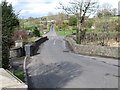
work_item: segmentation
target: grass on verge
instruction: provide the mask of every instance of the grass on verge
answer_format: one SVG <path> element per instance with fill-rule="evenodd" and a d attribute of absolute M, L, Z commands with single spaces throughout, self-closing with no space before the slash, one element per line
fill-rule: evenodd
<path fill-rule="evenodd" d="M 22 71 L 16 70 L 12 73 L 17 77 L 22 81 L 25 82 L 24 72 Z"/>

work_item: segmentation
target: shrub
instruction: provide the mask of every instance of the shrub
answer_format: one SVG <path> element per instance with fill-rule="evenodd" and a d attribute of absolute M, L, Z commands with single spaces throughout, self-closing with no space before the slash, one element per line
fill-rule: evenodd
<path fill-rule="evenodd" d="M 25 29 L 16 29 L 13 33 L 13 37 L 14 41 L 19 40 L 26 40 L 28 37 L 28 35 Z"/>
<path fill-rule="evenodd" d="M 77 24 L 77 18 L 73 17 L 69 19 L 69 23 L 67 23 L 71 26 L 76 26 Z"/>
<path fill-rule="evenodd" d="M 40 37 L 40 33 L 37 27 L 35 27 L 33 33 L 34 36 L 39 37 Z"/>

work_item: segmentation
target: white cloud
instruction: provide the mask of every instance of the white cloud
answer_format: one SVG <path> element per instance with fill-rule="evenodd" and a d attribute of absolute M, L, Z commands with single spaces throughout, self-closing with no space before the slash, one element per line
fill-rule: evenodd
<path fill-rule="evenodd" d="M 19 2 L 19 0 L 6 0 L 7 2 L 12 3 L 13 6 L 17 5 Z"/>
<path fill-rule="evenodd" d="M 58 12 L 59 10 L 54 9 L 58 6 L 58 2 L 64 2 L 62 3 L 66 4 L 70 1 L 72 0 L 6 0 L 11 3 L 11 1 L 16 11 L 22 10 L 20 14 L 20 15 L 24 15 L 28 17 L 29 16 L 34 15 L 43 16 L 41 15 L 46 15 L 50 12 L 54 14 Z M 120 0 L 99 0 L 99 1 L 101 4 L 106 3 L 111 3 L 113 7 L 118 8 L 118 1 Z"/>
<path fill-rule="evenodd" d="M 37 3 L 35 2 L 33 3 L 30 2 L 22 7 L 24 7 L 24 10 L 21 11 L 22 14 L 26 14 L 24 13 L 29 14 L 39 14 L 37 15 L 44 14 L 48 14 L 50 12 L 54 12 L 55 14 L 56 11 L 55 6 L 56 8 L 56 3 L 54 2 L 55 3 L 51 2 L 47 2 Z M 50 3 L 50 4 L 49 5 L 49 3 Z"/>
<path fill-rule="evenodd" d="M 119 0 L 99 0 L 99 3 L 103 4 L 106 3 L 110 3 L 111 4 L 113 8 L 118 8 L 118 4 Z"/>

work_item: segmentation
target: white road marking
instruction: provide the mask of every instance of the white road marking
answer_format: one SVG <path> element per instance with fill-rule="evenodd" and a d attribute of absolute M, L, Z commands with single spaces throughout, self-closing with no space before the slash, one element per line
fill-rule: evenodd
<path fill-rule="evenodd" d="M 57 44 L 56 43 L 56 40 L 55 39 L 53 45 Z"/>
<path fill-rule="evenodd" d="M 66 49 L 66 45 L 64 40 L 63 43 L 63 48 Z"/>

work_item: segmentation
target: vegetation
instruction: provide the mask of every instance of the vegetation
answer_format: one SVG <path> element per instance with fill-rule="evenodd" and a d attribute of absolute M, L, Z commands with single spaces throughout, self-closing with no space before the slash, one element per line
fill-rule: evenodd
<path fill-rule="evenodd" d="M 14 27 L 19 25 L 19 21 L 16 14 L 14 12 L 12 5 L 7 3 L 6 1 L 2 1 L 2 4 L 1 2 L 0 7 L 2 7 L 2 67 L 6 69 L 10 68 L 9 67 L 9 53 L 11 44 L 10 46 L 10 44 L 12 40 L 12 36 L 13 30 L 16 28 Z"/>
<path fill-rule="evenodd" d="M 49 32 L 49 27 L 50 27 L 51 23 L 47 23 L 48 18 L 47 17 L 33 18 L 31 17 L 27 19 L 20 19 L 20 28 L 26 30 L 26 32 L 28 32 L 30 35 L 29 35 L 30 37 L 39 36 L 38 34 L 40 34 L 40 36 L 41 36 L 46 33 Z M 38 29 L 37 31 L 36 29 Z M 38 33 L 38 31 L 40 32 Z M 37 32 L 37 33 L 36 32 Z M 36 34 L 35 34 L 36 33 Z M 37 35 L 36 35 L 37 34 Z"/>
<path fill-rule="evenodd" d="M 38 37 L 32 37 L 27 39 L 30 41 L 34 41 L 40 38 Z"/>
<path fill-rule="evenodd" d="M 112 6 L 110 4 L 106 3 L 104 4 L 99 8 L 97 12 L 97 16 L 100 18 L 106 16 L 115 16 L 117 12 L 117 9 L 115 8 L 111 9 Z"/>
<path fill-rule="evenodd" d="M 25 79 L 24 74 L 26 74 L 22 71 L 16 70 L 12 73 L 22 81 L 25 82 Z"/>
<path fill-rule="evenodd" d="M 35 27 L 33 33 L 34 36 L 39 37 L 40 37 L 40 33 L 37 27 Z"/>
<path fill-rule="evenodd" d="M 25 25 L 20 27 L 24 29 L 25 27 L 25 29 L 28 28 L 33 28 L 44 24 L 37 24 L 33 25 Z"/>
<path fill-rule="evenodd" d="M 60 5 L 58 9 L 62 9 L 63 10 L 67 13 L 68 17 L 68 19 L 67 17 L 68 24 L 64 23 L 64 20 L 66 20 L 66 19 L 62 20 L 60 24 L 55 24 L 57 25 L 56 28 L 58 34 L 61 35 L 68 35 L 64 32 L 71 30 L 76 30 L 76 35 L 75 33 L 74 38 L 78 44 L 89 44 L 94 42 L 95 43 L 98 39 L 99 43 L 96 45 L 107 45 L 106 42 L 110 42 L 114 40 L 115 43 L 119 43 L 118 37 L 117 37 L 120 32 L 119 33 L 120 27 L 119 29 L 120 17 L 118 16 L 116 16 L 117 10 L 116 8 L 111 8 L 113 7 L 109 4 L 104 4 L 100 7 L 99 8 L 97 2 L 92 2 L 92 0 L 85 2 L 81 0 L 81 2 L 79 1 L 74 0 L 70 2 L 68 6 L 67 6 L 60 2 L 59 5 Z M 92 17 L 94 18 L 89 18 L 89 16 L 92 12 L 90 11 L 96 12 L 97 10 L 97 16 Z M 68 28 L 63 28 L 66 27 Z"/>
<path fill-rule="evenodd" d="M 41 35 L 45 34 L 49 32 L 49 29 L 47 29 L 40 32 Z"/>
<path fill-rule="evenodd" d="M 76 33 L 76 30 L 64 30 L 60 31 L 56 31 L 58 35 L 62 36 L 66 36 L 71 34 Z"/>
<path fill-rule="evenodd" d="M 64 30 L 68 28 L 68 25 L 64 23 L 63 24 L 59 24 L 57 28 L 60 30 Z"/>
<path fill-rule="evenodd" d="M 81 38 L 84 36 L 81 36 L 82 31 L 83 33 L 84 28 L 83 24 L 85 20 L 86 16 L 86 14 L 91 14 L 96 10 L 97 6 L 98 6 L 96 2 L 92 2 L 92 0 L 88 0 L 87 2 L 83 0 L 77 1 L 78 0 L 74 0 L 68 3 L 70 4 L 67 6 L 62 3 L 59 3 L 60 7 L 59 8 L 63 10 L 68 14 L 70 14 L 74 15 L 77 19 L 77 23 L 76 36 L 76 41 L 79 45 L 81 42 Z"/>
<path fill-rule="evenodd" d="M 71 17 L 69 20 L 69 25 L 72 26 L 76 26 L 77 24 L 77 18 L 75 17 Z"/>
<path fill-rule="evenodd" d="M 20 29 L 18 28 L 13 31 L 13 36 L 12 37 L 14 41 L 21 40 L 23 41 L 27 39 L 28 37 L 27 31 L 24 29 Z"/>

